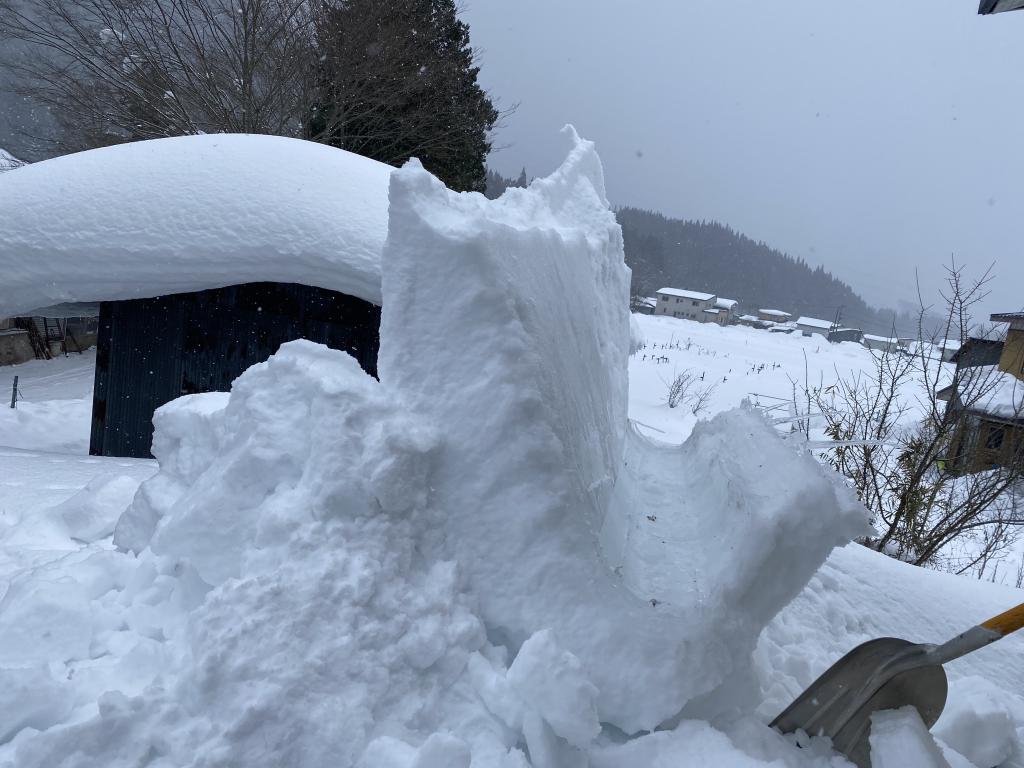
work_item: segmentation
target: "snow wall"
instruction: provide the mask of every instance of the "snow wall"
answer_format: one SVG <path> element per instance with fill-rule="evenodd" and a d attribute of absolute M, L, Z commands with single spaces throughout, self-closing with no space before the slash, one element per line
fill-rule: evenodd
<path fill-rule="evenodd" d="M 380 304 L 380 253 L 387 231 L 387 189 L 392 167 L 348 152 L 312 142 L 272 136 L 215 134 L 150 140 L 85 151 L 20 167 L 0 175 L 0 274 L 0 318 L 62 303 L 143 298 L 261 281 L 292 282 L 338 291 Z"/>
<path fill-rule="evenodd" d="M 242 374 L 228 394 L 195 395 L 172 402 L 157 412 L 154 449 L 161 471 L 141 488 L 114 532 L 122 551 L 85 551 L 19 578 L 0 600 L 0 623 L 19 628 L 0 659 L 9 700 L 0 707 L 16 725 L 0 736 L 0 758 L 20 767 L 106 765 L 415 768 L 563 768 L 652 764 L 663 749 L 714 761 L 738 755 L 725 736 L 702 722 L 631 740 L 625 737 L 686 717 L 752 710 L 758 700 L 749 657 L 764 623 L 804 585 L 833 546 L 862 531 L 863 514 L 808 456 L 793 452 L 751 411 L 732 412 L 710 421 L 683 449 L 648 443 L 627 428 L 628 283 L 619 229 L 605 199 L 601 166 L 593 146 L 572 134 L 573 148 L 560 170 L 496 201 L 449 191 L 414 162 L 391 177 L 389 231 L 383 257 L 384 309 L 379 382 L 364 374 L 349 355 L 299 340 Z M 649 516 L 670 524 L 654 535 Z"/>

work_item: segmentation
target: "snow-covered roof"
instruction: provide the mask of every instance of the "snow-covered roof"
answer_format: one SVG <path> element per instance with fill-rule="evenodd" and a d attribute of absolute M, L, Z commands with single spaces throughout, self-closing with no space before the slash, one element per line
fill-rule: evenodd
<path fill-rule="evenodd" d="M 711 300 L 715 298 L 714 294 L 670 288 L 662 288 L 657 291 L 658 294 L 704 301 Z"/>
<path fill-rule="evenodd" d="M 705 313 L 717 315 L 723 310 L 710 308 L 708 309 L 704 309 L 703 312 Z"/>
<path fill-rule="evenodd" d="M 657 297 L 645 297 L 639 302 L 643 305 L 650 307 L 656 307 L 657 301 Z"/>
<path fill-rule="evenodd" d="M 715 303 L 717 307 L 723 309 L 730 310 L 738 304 L 738 300 L 736 300 L 725 298 L 717 298 Z"/>
<path fill-rule="evenodd" d="M 960 399 L 969 410 L 988 414 L 998 418 L 1015 420 L 1024 418 L 1024 382 L 1011 374 L 1001 370 L 995 365 L 970 367 L 966 369 L 958 377 Z"/>
<path fill-rule="evenodd" d="M 8 152 L 2 148 L 0 148 L 0 172 L 10 170 L 21 166 L 23 163 Z"/>
<path fill-rule="evenodd" d="M 758 321 L 761 319 L 756 316 L 747 314 L 739 316 L 739 319 L 745 321 Z"/>
<path fill-rule="evenodd" d="M 762 314 L 771 316 L 782 317 L 791 317 L 791 314 L 780 310 L 774 309 L 762 309 L 757 310 Z"/>
<path fill-rule="evenodd" d="M 806 316 L 801 316 L 796 321 L 797 325 L 801 325 L 811 327 L 825 329 L 830 329 L 833 324 L 829 321 Z"/>
<path fill-rule="evenodd" d="M 863 334 L 864 340 L 869 341 L 884 342 L 892 344 L 897 344 L 899 339 L 870 334 Z"/>
<path fill-rule="evenodd" d="M 388 223 L 388 189 L 391 167 L 345 151 L 302 140 L 267 136 L 221 134 L 160 139 L 92 150 L 24 166 L 0 176 L 0 220 L 5 224 L 0 246 L 0 317 L 59 303 L 141 298 L 263 281 L 300 283 L 353 295 L 375 303 L 381 302 L 380 259 Z"/>

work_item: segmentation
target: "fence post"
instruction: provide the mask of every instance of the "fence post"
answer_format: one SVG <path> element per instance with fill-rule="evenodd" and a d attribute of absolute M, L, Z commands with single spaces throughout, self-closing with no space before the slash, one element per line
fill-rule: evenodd
<path fill-rule="evenodd" d="M 14 375 L 11 403 L 10 407 L 13 409 L 16 408 L 16 404 L 18 392 L 18 387 L 19 375 Z"/>

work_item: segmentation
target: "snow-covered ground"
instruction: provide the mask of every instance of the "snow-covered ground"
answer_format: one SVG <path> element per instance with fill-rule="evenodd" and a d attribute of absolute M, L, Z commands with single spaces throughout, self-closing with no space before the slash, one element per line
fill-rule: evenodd
<path fill-rule="evenodd" d="M 627 274 L 594 147 L 576 139 L 562 169 L 496 201 L 451 193 L 415 165 L 391 177 L 389 233 L 381 264 L 384 305 L 379 382 L 365 375 L 350 357 L 307 342 L 294 342 L 238 379 L 231 392 L 185 397 L 158 411 L 153 462 L 87 457 L 90 357 L 19 365 L 24 400 L 0 424 L 0 467 L 0 766 L 218 766 L 414 768 L 590 768 L 847 765 L 819 740 L 802 749 L 764 724 L 849 647 L 878 635 L 939 642 L 1023 600 L 1023 591 L 915 568 L 845 542 L 865 530 L 864 515 L 842 484 L 753 408 L 735 409 L 744 398 L 772 403 L 792 397 L 793 379 L 827 386 L 838 375 L 871 365 L 860 347 L 662 318 L 633 318 L 645 345 L 628 359 Z M 952 688 L 936 746 L 908 712 L 884 716 L 872 738 L 876 766 L 942 766 L 1004 766 L 1024 766 L 1024 637 L 1011 637 L 947 666 Z M 664 404 L 668 379 L 687 368 L 714 390 L 700 415 Z"/>

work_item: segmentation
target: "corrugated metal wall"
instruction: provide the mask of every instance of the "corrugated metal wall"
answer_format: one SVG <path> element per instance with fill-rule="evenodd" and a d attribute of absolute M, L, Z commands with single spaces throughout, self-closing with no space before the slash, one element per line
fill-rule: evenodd
<path fill-rule="evenodd" d="M 282 343 L 303 337 L 350 353 L 368 373 L 375 376 L 379 338 L 380 308 L 357 298 L 317 288 L 293 284 L 256 283 L 213 290 L 148 299 L 103 303 L 100 315 L 90 453 L 94 455 L 149 457 L 153 431 L 152 416 L 156 408 L 183 394 L 229 390 L 232 381 L 249 366 L 267 359 Z"/>

